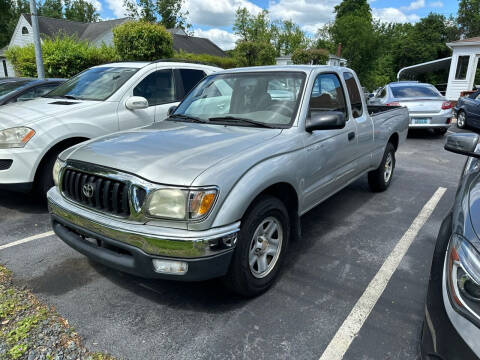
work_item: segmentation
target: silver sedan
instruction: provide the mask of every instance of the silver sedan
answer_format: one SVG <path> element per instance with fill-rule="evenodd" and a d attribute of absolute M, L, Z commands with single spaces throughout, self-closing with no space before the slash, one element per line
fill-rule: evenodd
<path fill-rule="evenodd" d="M 376 95 L 368 102 L 375 105 L 398 106 L 404 106 L 408 108 L 410 116 L 409 128 L 429 128 L 433 129 L 440 134 L 444 134 L 450 126 L 453 113 L 453 104 L 446 99 L 433 85 L 424 83 L 414 82 L 402 82 L 389 83 L 384 87 L 377 91 Z"/>

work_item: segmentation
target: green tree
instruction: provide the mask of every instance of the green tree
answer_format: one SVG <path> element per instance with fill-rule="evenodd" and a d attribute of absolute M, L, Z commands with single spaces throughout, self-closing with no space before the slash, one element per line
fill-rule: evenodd
<path fill-rule="evenodd" d="M 99 20 L 99 15 L 94 5 L 89 2 L 85 0 L 64 0 L 64 6 L 65 18 L 69 20 L 83 22 L 95 22 Z"/>
<path fill-rule="evenodd" d="M 234 52 L 234 56 L 239 66 L 250 66 L 273 65 L 275 62 L 276 52 L 274 46 L 267 42 L 243 41 L 239 41 L 236 46 Z"/>
<path fill-rule="evenodd" d="M 124 0 L 124 4 L 128 16 L 133 18 L 151 22 L 158 22 L 166 28 L 169 29 L 176 28 L 180 28 L 186 31 L 192 26 L 187 22 L 188 11 L 183 11 L 184 0 Z"/>
<path fill-rule="evenodd" d="M 357 16 L 367 17 L 366 18 L 371 21 L 372 19 L 371 10 L 370 6 L 366 0 L 343 0 L 339 5 L 335 6 L 334 10 L 336 14 L 337 19 L 347 15 L 355 14 Z"/>
<path fill-rule="evenodd" d="M 250 42 L 271 43 L 275 34 L 276 29 L 269 19 L 267 10 L 264 10 L 256 15 L 251 14 L 246 8 L 239 8 L 236 12 L 235 21 L 233 27 L 234 33 L 240 37 L 240 41 Z"/>
<path fill-rule="evenodd" d="M 43 16 L 57 18 L 63 18 L 63 7 L 62 0 L 45 0 L 40 6 L 39 10 L 39 14 Z"/>
<path fill-rule="evenodd" d="M 173 43 L 171 34 L 167 31 L 163 25 L 158 24 L 145 21 L 129 21 L 114 28 L 113 33 L 113 38 L 115 49 L 122 60 L 131 61 L 150 61 L 165 58 L 169 58 L 173 56 Z"/>
<path fill-rule="evenodd" d="M 467 37 L 471 37 L 480 36 L 480 0 L 460 0 L 458 10 L 458 15 L 457 20 L 461 30 L 462 34 Z"/>
<path fill-rule="evenodd" d="M 292 57 L 292 62 L 295 64 L 304 64 L 321 65 L 325 65 L 329 58 L 329 51 L 324 49 L 318 49 L 314 48 L 312 49 L 298 49 L 293 52 Z"/>
<path fill-rule="evenodd" d="M 0 0 L 0 49 L 8 44 L 10 40 L 11 30 L 11 22 L 13 9 L 12 8 L 12 4 L 10 0 Z"/>
<path fill-rule="evenodd" d="M 274 45 L 276 49 L 277 56 L 280 56 L 289 54 L 293 54 L 295 50 L 300 49 L 304 49 L 308 47 L 310 41 L 304 31 L 301 30 L 299 26 L 290 20 L 286 20 L 273 24 L 273 37 Z"/>

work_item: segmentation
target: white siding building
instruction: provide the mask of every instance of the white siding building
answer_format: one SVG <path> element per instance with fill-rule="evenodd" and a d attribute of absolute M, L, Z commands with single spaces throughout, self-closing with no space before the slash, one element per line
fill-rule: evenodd
<path fill-rule="evenodd" d="M 459 98 L 461 91 L 469 91 L 473 89 L 474 83 L 478 62 L 480 55 L 480 37 L 473 38 L 465 39 L 446 44 L 453 50 L 446 94 L 447 99 L 452 100 L 456 100 Z"/>

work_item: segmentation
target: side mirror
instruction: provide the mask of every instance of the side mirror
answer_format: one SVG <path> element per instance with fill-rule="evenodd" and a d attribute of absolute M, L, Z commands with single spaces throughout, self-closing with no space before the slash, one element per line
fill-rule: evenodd
<path fill-rule="evenodd" d="M 149 105 L 148 100 L 143 97 L 137 96 L 133 96 L 129 98 L 128 98 L 125 104 L 126 108 L 130 109 L 131 110 L 136 110 L 145 109 L 149 107 Z"/>
<path fill-rule="evenodd" d="M 171 106 L 168 110 L 167 115 L 170 116 L 176 111 L 177 107 L 178 106 Z"/>
<path fill-rule="evenodd" d="M 447 139 L 444 148 L 449 151 L 459 154 L 480 158 L 480 152 L 476 152 L 476 148 L 479 140 L 479 135 L 472 133 L 458 133 L 447 136 Z"/>
<path fill-rule="evenodd" d="M 322 130 L 341 129 L 345 127 L 346 121 L 345 114 L 341 112 L 335 111 L 323 111 L 321 112 L 313 112 L 310 117 L 307 118 L 306 123 L 306 131 L 311 132 L 317 130 Z"/>

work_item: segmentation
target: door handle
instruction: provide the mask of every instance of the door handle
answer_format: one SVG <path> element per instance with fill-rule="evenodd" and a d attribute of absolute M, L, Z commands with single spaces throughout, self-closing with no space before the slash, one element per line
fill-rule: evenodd
<path fill-rule="evenodd" d="M 349 133 L 348 134 L 348 140 L 350 141 L 354 139 L 355 137 L 355 132 L 351 132 Z"/>

